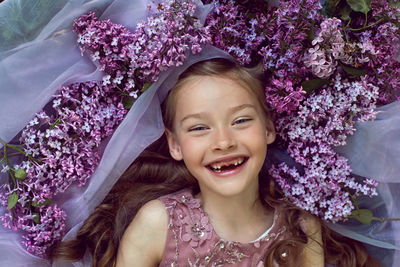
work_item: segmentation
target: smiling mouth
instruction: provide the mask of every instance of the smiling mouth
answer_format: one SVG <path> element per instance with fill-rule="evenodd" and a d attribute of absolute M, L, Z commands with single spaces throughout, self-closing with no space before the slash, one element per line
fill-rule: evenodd
<path fill-rule="evenodd" d="M 233 170 L 240 167 L 242 165 L 246 162 L 248 158 L 246 157 L 238 157 L 238 158 L 228 161 L 222 162 L 218 162 L 212 163 L 207 166 L 211 171 L 218 173 L 220 173 Z"/>

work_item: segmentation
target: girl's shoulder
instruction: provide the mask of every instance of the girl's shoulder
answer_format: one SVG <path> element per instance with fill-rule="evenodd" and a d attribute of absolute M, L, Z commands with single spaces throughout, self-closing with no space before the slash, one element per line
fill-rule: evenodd
<path fill-rule="evenodd" d="M 158 264 L 161 260 L 165 246 L 168 227 L 168 217 L 163 203 L 159 200 L 152 200 L 143 205 L 138 212 L 126 230 L 122 238 L 119 250 L 118 251 L 117 263 L 121 266 L 128 266 L 130 263 L 135 262 L 139 264 L 139 266 L 153 266 Z"/>
<path fill-rule="evenodd" d="M 167 226 L 164 222 L 167 222 L 168 217 L 166 212 L 165 207 L 162 202 L 158 199 L 155 199 L 148 202 L 141 207 L 135 217 L 136 218 L 137 216 L 140 221 L 144 221 L 152 226 L 158 227 L 162 227 Z"/>

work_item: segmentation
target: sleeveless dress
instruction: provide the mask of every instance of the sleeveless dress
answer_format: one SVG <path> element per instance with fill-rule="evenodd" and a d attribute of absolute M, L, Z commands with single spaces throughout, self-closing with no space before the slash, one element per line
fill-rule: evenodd
<path fill-rule="evenodd" d="M 210 222 L 209 218 L 205 211 L 201 208 L 200 201 L 194 197 L 190 190 L 186 189 L 158 198 L 165 205 L 168 215 L 168 230 L 166 244 L 162 260 L 159 266 L 165 267 L 188 266 L 251 266 L 257 267 L 264 266 L 263 259 L 266 252 L 271 246 L 275 242 L 284 238 L 288 234 L 279 209 L 275 209 L 274 220 L 272 226 L 267 231 L 254 241 L 247 243 L 228 241 L 218 236 Z"/>

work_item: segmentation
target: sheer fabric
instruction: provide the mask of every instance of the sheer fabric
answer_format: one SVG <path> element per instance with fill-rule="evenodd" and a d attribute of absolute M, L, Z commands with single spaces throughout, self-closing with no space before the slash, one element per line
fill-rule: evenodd
<path fill-rule="evenodd" d="M 144 18 L 148 4 L 155 5 L 153 1 L 139 0 L 54 0 L 40 1 L 6 0 L 0 4 L 0 32 L 4 33 L 0 38 L 0 137 L 7 142 L 11 141 L 38 111 L 49 101 L 59 87 L 78 81 L 101 80 L 102 74 L 88 56 L 81 56 L 76 43 L 77 36 L 72 32 L 72 21 L 92 9 L 103 19 L 110 19 L 133 30 L 138 21 Z M 224 52 L 212 47 L 205 47 L 200 54 L 189 56 L 184 65 L 166 72 L 135 103 L 112 137 L 103 143 L 103 156 L 100 163 L 87 186 L 80 188 L 74 187 L 56 200 L 67 212 L 68 216 L 67 226 L 68 232 L 64 239 L 73 238 L 81 223 L 102 200 L 119 177 L 142 150 L 159 137 L 163 132 L 164 128 L 161 117 L 160 104 L 171 87 L 176 81 L 180 73 L 193 63 L 210 58 L 221 57 L 231 58 Z M 400 137 L 400 102 L 381 107 L 377 120 L 373 122 L 357 123 L 357 133 L 349 138 L 348 145 L 337 150 L 348 158 L 355 174 L 373 178 L 381 182 L 379 189 L 381 198 L 366 199 L 364 204 L 374 208 L 383 217 L 400 218 L 399 206 L 394 205 L 399 201 Z M 400 261 L 397 254 L 392 257 L 392 249 L 400 247 L 399 222 L 376 223 L 365 226 L 345 224 L 330 224 L 331 228 L 347 236 L 384 249 L 382 254 L 375 246 L 379 260 L 384 260 L 386 266 L 396 266 Z M 20 243 L 22 233 L 17 233 L 0 226 L 0 266 L 50 266 L 49 262 L 27 253 Z M 67 263 L 55 262 L 53 266 L 87 266 L 91 263 L 88 258 L 76 263 Z M 202 5 L 199 1 L 198 17 L 204 20 L 211 7 Z M 0 212 L 5 213 L 4 207 Z"/>

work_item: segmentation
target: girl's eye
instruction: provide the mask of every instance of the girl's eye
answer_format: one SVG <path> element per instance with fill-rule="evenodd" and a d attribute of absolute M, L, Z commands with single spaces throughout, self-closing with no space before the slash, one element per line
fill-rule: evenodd
<path fill-rule="evenodd" d="M 250 118 L 241 118 L 235 121 L 234 120 L 234 124 L 242 124 L 251 120 Z"/>
<path fill-rule="evenodd" d="M 195 126 L 197 127 L 193 127 L 188 130 L 189 132 L 196 131 L 202 131 L 208 129 L 204 126 Z"/>

